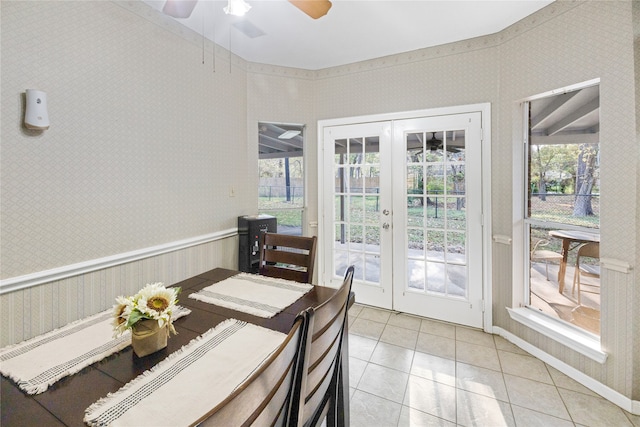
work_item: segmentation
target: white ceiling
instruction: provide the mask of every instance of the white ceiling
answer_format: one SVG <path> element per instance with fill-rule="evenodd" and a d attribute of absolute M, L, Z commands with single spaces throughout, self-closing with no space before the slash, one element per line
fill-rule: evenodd
<path fill-rule="evenodd" d="M 549 4 L 553 0 L 471 0 L 467 1 L 441 0 L 390 0 L 384 1 L 362 0 L 332 0 L 333 5 L 327 15 L 317 20 L 312 19 L 285 0 L 246 0 L 252 7 L 243 18 L 223 14 L 227 1 L 199 0 L 190 18 L 176 20 L 247 61 L 310 70 L 317 70 L 453 42 L 498 32 Z M 238 26 L 248 26 L 265 34 L 251 39 Z M 162 10 L 165 0 L 142 0 L 155 9 Z"/>

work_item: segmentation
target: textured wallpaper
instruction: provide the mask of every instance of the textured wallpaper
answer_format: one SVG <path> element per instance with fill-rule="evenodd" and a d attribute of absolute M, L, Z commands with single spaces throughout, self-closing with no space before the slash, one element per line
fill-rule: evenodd
<path fill-rule="evenodd" d="M 553 89 L 600 77 L 601 203 L 603 207 L 600 224 L 602 257 L 618 259 L 637 266 L 638 241 L 632 237 L 638 234 L 637 208 L 639 201 L 636 183 L 628 178 L 638 174 L 637 158 L 628 154 L 638 152 L 638 144 L 634 137 L 636 113 L 634 95 L 635 82 L 633 68 L 631 2 L 599 2 L 587 2 L 558 16 L 550 23 L 533 27 L 526 33 L 501 45 L 501 56 L 510 60 L 501 61 L 501 101 L 499 113 L 507 118 L 513 107 L 509 102 Z M 602 303 L 601 339 L 602 347 L 612 358 L 603 366 L 559 348 L 550 340 L 540 340 L 538 346 L 545 351 L 556 354 L 617 390 L 631 395 L 634 375 L 627 375 L 632 372 L 634 353 L 632 345 L 634 329 L 640 326 L 640 311 L 632 304 L 635 287 L 635 273 L 625 274 L 604 270 L 601 283 Z M 509 233 L 509 213 L 502 209 L 494 210 L 494 222 L 497 233 Z M 498 310 L 498 323 L 521 334 L 528 340 L 534 339 L 530 331 L 520 330 L 508 317 L 503 310 Z M 509 150 L 503 150 L 504 161 L 499 163 L 500 171 L 495 182 L 506 184 L 512 172 L 503 166 L 509 163 Z M 500 121 L 499 135 L 509 135 L 513 127 L 512 121 Z M 506 292 L 498 292 L 496 303 L 498 307 L 509 305 L 510 297 Z M 510 204 L 508 185 L 498 192 L 498 196 Z M 499 284 L 499 289 L 508 290 L 510 282 Z M 506 147 L 509 140 L 501 140 L 501 145 Z"/>
<path fill-rule="evenodd" d="M 253 208 L 253 202 L 243 190 L 229 198 L 230 187 L 247 188 L 246 75 L 242 69 L 230 68 L 222 55 L 215 74 L 210 65 L 203 66 L 201 48 L 111 2 L 24 2 L 2 1 L 1 42 L 2 56 L 0 176 L 1 278 L 9 278 L 235 227 L 236 216 Z M 26 88 L 47 91 L 51 129 L 37 133 L 22 128 L 23 94 Z"/>
<path fill-rule="evenodd" d="M 235 227 L 236 216 L 256 211 L 257 121 L 270 121 L 306 124 L 308 220 L 317 220 L 316 120 L 486 102 L 492 104 L 492 233 L 512 235 L 512 157 L 519 99 L 600 77 L 602 162 L 615 167 L 602 167 L 602 254 L 638 266 L 639 247 L 638 151 L 631 1 L 556 2 L 499 33 L 475 39 L 314 72 L 247 63 L 221 53 L 216 71 L 201 64 L 201 48 L 194 36 L 164 21 L 137 2 L 1 2 L 1 45 L 0 246 L 0 278 L 8 278 Z M 230 264 L 235 239 L 228 243 L 209 245 L 1 296 L 2 345 L 32 336 L 104 307 L 132 280 L 152 278 L 159 272 L 173 280 L 211 266 Z M 512 321 L 503 308 L 512 304 L 511 249 L 494 247 L 493 295 L 494 323 L 627 397 L 639 400 L 640 315 L 635 274 L 603 272 L 602 341 L 610 359 L 602 366 Z M 28 87 L 48 92 L 51 129 L 40 134 L 25 131 L 21 125 L 24 92 Z M 236 189 L 234 198 L 229 196 L 230 185 Z"/>

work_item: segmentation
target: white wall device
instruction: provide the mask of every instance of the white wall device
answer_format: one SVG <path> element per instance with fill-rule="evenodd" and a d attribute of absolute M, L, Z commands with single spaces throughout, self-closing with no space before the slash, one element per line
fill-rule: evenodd
<path fill-rule="evenodd" d="M 25 127 L 29 129 L 40 130 L 45 130 L 49 128 L 50 124 L 47 106 L 47 97 L 45 92 L 32 89 L 26 89 L 26 96 Z"/>

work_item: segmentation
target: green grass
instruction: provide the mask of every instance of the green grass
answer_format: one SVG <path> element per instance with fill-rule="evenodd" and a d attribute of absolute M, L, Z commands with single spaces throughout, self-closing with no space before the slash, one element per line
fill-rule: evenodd
<path fill-rule="evenodd" d="M 466 228 L 466 213 L 465 209 L 455 210 L 455 201 L 445 209 L 444 204 L 440 202 L 437 207 L 432 204 L 425 206 L 408 206 L 408 214 L 412 219 L 409 226 L 423 227 L 424 223 L 423 212 L 427 212 L 426 227 L 436 231 L 427 231 L 428 235 L 427 247 L 431 250 L 444 250 L 445 240 L 445 233 L 437 231 L 443 229 L 445 225 L 445 210 L 447 217 L 447 225 L 450 230 L 460 231 L 460 233 L 449 232 L 446 239 L 450 252 L 464 252 L 466 237 L 464 232 Z M 364 209 L 360 206 L 351 206 L 348 215 L 350 226 L 349 232 L 351 242 L 356 243 L 379 244 L 380 239 L 379 218 L 379 201 L 377 196 L 364 196 Z M 421 248 L 424 244 L 424 236 L 415 230 L 408 234 L 409 246 L 413 248 Z M 335 239 L 339 240 L 341 228 L 337 226 Z"/>
<path fill-rule="evenodd" d="M 275 197 L 259 197 L 259 201 L 258 204 L 260 213 L 276 216 L 278 225 L 297 227 L 302 227 L 302 203 L 303 199 L 300 197 L 296 197 L 293 201 L 293 203 L 286 201 L 284 197 L 279 198 Z"/>
<path fill-rule="evenodd" d="M 599 214 L 600 202 L 599 196 L 593 196 L 591 202 L 594 215 L 583 217 L 573 217 L 574 195 L 547 195 L 546 200 L 542 200 L 538 197 L 531 197 L 531 218 L 536 220 L 543 221 L 580 226 L 590 228 L 599 228 L 600 218 Z"/>

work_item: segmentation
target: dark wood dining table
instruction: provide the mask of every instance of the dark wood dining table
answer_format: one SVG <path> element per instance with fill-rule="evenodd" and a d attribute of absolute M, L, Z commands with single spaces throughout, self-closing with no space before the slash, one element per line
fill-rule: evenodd
<path fill-rule="evenodd" d="M 220 268 L 216 268 L 173 285 L 182 287 L 182 292 L 179 296 L 179 303 L 193 311 L 188 315 L 175 321 L 174 325 L 178 333 L 169 338 L 167 348 L 141 359 L 135 356 L 130 346 L 55 383 L 45 392 L 35 395 L 29 395 L 19 389 L 14 382 L 2 376 L 0 387 L 0 423 L 1 427 L 26 426 L 85 426 L 83 421 L 85 409 L 101 398 L 116 391 L 139 375 L 151 368 L 192 340 L 227 319 L 233 318 L 285 333 L 289 332 L 298 313 L 309 307 L 316 306 L 329 299 L 336 290 L 330 287 L 316 286 L 297 301 L 272 318 L 263 318 L 188 298 L 188 295 L 214 283 L 235 275 L 238 271 Z M 343 345 L 342 365 L 343 371 L 339 407 L 341 424 L 349 426 L 348 343 L 348 334 L 345 330 Z M 145 425 L 153 426 L 152 419 L 160 413 L 151 415 L 143 421 Z"/>

